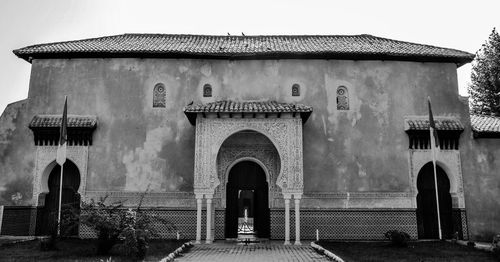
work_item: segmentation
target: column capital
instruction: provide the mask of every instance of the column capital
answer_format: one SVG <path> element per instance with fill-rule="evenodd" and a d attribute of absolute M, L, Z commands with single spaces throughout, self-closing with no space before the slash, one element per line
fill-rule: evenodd
<path fill-rule="evenodd" d="M 205 199 L 206 197 L 207 201 L 211 201 L 213 198 L 213 194 L 205 194 Z"/>
<path fill-rule="evenodd" d="M 288 193 L 283 193 L 283 196 L 285 200 L 290 200 L 292 198 L 292 194 Z"/>
<path fill-rule="evenodd" d="M 203 195 L 205 194 L 201 193 L 195 193 L 195 198 L 199 200 L 199 199 L 203 199 Z"/>
<path fill-rule="evenodd" d="M 302 193 L 296 193 L 294 194 L 293 195 L 294 199 L 296 200 L 300 200 L 302 197 Z"/>

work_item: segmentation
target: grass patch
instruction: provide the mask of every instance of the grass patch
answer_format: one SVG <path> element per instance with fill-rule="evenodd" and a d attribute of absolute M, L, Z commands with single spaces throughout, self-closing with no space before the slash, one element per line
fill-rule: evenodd
<path fill-rule="evenodd" d="M 338 242 L 320 241 L 318 244 L 337 255 L 348 262 L 353 261 L 374 261 L 372 262 L 383 261 L 413 261 L 424 262 L 431 261 L 455 261 L 459 262 L 480 261 L 492 262 L 497 261 L 493 253 L 479 250 L 469 247 L 442 241 L 418 242 L 409 242 L 407 247 L 397 247 L 393 246 L 388 242 Z"/>
<path fill-rule="evenodd" d="M 4 244 L 0 249 L 0 261 L 101 261 L 105 261 L 111 257 L 113 261 L 134 261 L 124 255 L 126 253 L 121 250 L 121 245 L 115 245 L 108 256 L 100 256 L 96 255 L 96 250 L 94 242 L 88 239 L 64 239 L 57 242 L 58 251 L 40 251 L 40 241 L 36 240 L 12 244 Z M 187 241 L 167 240 L 150 240 L 149 247 L 146 257 L 144 261 L 158 261 L 182 245 Z"/>

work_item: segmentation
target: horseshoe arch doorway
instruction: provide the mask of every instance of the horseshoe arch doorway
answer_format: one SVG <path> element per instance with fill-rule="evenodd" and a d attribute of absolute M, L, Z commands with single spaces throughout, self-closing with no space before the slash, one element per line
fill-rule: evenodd
<path fill-rule="evenodd" d="M 63 176 L 61 221 L 66 221 L 64 220 L 71 215 L 73 211 L 77 214 L 72 214 L 78 216 L 80 212 L 80 196 L 78 192 L 80 184 L 80 173 L 77 166 L 71 161 L 67 159 L 63 166 L 64 169 Z M 48 187 L 49 191 L 45 197 L 45 205 L 43 208 L 43 223 L 42 234 L 51 234 L 52 230 L 56 230 L 57 224 L 59 204 L 60 176 L 61 165 L 56 164 L 51 171 L 48 178 Z M 61 223 L 61 235 L 66 236 L 78 236 L 78 226 L 79 222 L 73 220 L 66 220 L 69 223 Z"/>
<path fill-rule="evenodd" d="M 233 166 L 230 171 L 226 188 L 225 239 L 246 238 L 254 237 L 259 238 L 269 238 L 270 232 L 269 191 L 265 172 L 260 165 L 252 161 L 246 160 L 238 163 Z"/>

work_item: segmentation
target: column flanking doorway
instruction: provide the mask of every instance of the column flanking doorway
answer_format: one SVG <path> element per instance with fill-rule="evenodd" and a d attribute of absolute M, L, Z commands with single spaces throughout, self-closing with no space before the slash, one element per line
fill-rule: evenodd
<path fill-rule="evenodd" d="M 266 176 L 264 170 L 256 163 L 252 161 L 243 161 L 234 165 L 230 170 L 226 190 L 225 238 L 234 239 L 239 237 L 243 231 L 258 238 L 269 238 L 270 228 L 270 222 L 268 190 L 268 184 L 266 180 Z M 254 233 L 248 233 L 249 230 Z"/>

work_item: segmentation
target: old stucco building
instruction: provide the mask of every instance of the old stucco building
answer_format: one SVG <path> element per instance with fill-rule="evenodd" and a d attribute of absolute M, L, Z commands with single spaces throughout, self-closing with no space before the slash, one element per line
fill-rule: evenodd
<path fill-rule="evenodd" d="M 456 68 L 474 59 L 472 54 L 456 50 L 398 41 L 367 35 L 345 36 L 218 36 L 127 34 L 100 38 L 36 45 L 14 50 L 15 55 L 32 64 L 28 99 L 8 105 L 0 120 L 0 182 L 2 213 L 1 234 L 42 234 L 46 210 L 54 205 L 60 167 L 54 162 L 64 95 L 68 96 L 69 128 L 69 161 L 65 166 L 64 199 L 68 202 L 108 196 L 109 201 L 123 201 L 126 206 L 136 206 L 143 191 L 148 190 L 143 203 L 150 213 L 173 221 L 183 237 L 210 242 L 214 239 L 235 238 L 243 209 L 253 220 L 258 237 L 300 244 L 300 239 L 314 239 L 317 231 L 322 239 L 381 239 L 388 229 L 404 230 L 414 238 L 435 238 L 437 225 L 430 164 L 427 97 L 431 97 L 443 149 L 438 156 L 438 180 L 444 232 L 448 238 L 456 231 L 462 239 L 487 239 L 500 228 L 500 122 L 498 118 L 473 116 L 472 126 L 467 101 L 458 95 Z M 87 228 L 80 226 L 78 232 L 81 237 L 93 236 Z M 160 230 L 166 238 L 175 233 Z"/>

